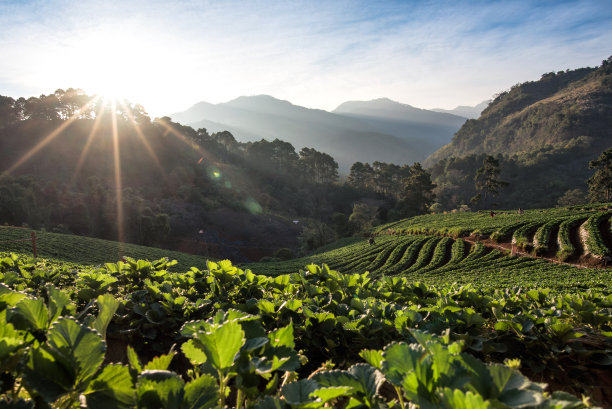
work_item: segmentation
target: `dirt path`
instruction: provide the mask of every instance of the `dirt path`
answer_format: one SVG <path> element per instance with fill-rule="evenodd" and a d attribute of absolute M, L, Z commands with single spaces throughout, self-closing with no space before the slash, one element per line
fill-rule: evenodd
<path fill-rule="evenodd" d="M 501 251 L 508 251 L 512 254 L 512 248 L 514 247 L 514 254 L 519 256 L 532 258 L 537 259 L 542 259 L 553 263 L 571 266 L 579 268 L 590 268 L 587 266 L 585 266 L 579 263 L 568 262 L 564 262 L 560 261 L 555 258 L 546 256 L 537 256 L 527 252 L 522 251 L 515 246 L 508 242 L 504 243 L 497 243 L 489 239 L 482 240 L 478 240 L 483 244 L 488 247 L 497 249 Z M 463 240 L 473 245 L 478 241 L 474 238 L 469 237 L 463 238 Z"/>

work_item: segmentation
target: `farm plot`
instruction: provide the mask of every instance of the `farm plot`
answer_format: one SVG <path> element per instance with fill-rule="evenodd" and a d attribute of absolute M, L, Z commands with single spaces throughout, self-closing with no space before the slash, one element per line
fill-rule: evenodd
<path fill-rule="evenodd" d="M 528 210 L 523 212 L 515 211 L 499 211 L 492 213 L 488 211 L 429 215 L 424 215 L 382 226 L 376 229 L 376 234 L 425 234 L 449 236 L 454 238 L 468 236 L 472 236 L 477 239 L 490 239 L 496 243 L 507 243 L 539 256 L 555 257 L 562 261 L 585 262 L 584 256 L 591 256 L 589 264 L 604 264 L 604 259 L 612 255 L 612 244 L 609 221 L 612 215 L 609 205 L 594 205 L 566 208 Z M 577 227 L 586 221 L 582 228 Z"/>

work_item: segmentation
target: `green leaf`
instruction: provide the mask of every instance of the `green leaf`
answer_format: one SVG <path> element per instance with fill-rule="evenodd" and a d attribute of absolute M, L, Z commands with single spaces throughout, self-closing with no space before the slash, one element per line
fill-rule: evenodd
<path fill-rule="evenodd" d="M 106 330 L 112 319 L 117 309 L 121 303 L 120 301 L 110 294 L 106 294 L 98 296 L 97 301 L 99 312 L 97 317 L 93 323 L 92 322 L 92 327 L 98 331 L 102 336 L 104 340 L 106 337 Z"/>
<path fill-rule="evenodd" d="M 164 370 L 152 370 L 142 372 L 138 378 L 136 389 L 138 408 L 147 409 L 181 409 L 184 393 L 184 382 L 176 373 Z"/>
<path fill-rule="evenodd" d="M 3 283 L 0 283 L 0 311 L 4 310 L 5 308 L 9 308 L 15 306 L 18 302 L 27 297 L 27 295 L 23 293 L 17 292 L 12 290 L 7 286 Z"/>
<path fill-rule="evenodd" d="M 109 364 L 102 371 L 89 385 L 87 389 L 84 393 L 88 408 L 95 409 L 105 409 L 110 407 L 117 408 L 129 408 L 133 407 L 136 401 L 135 389 L 133 383 L 128 367 L 117 364 Z"/>
<path fill-rule="evenodd" d="M 128 363 L 130 367 L 131 370 L 138 374 L 143 370 L 136 352 L 135 351 L 132 347 L 128 345 L 127 348 L 127 353 Z"/>
<path fill-rule="evenodd" d="M 183 353 L 190 361 L 192 365 L 197 366 L 202 364 L 206 362 L 207 360 L 206 354 L 203 348 L 199 346 L 202 344 L 196 344 L 193 340 L 189 340 L 182 344 L 181 349 Z"/>
<path fill-rule="evenodd" d="M 489 364 L 487 367 L 497 391 L 499 393 L 509 390 L 523 388 L 527 386 L 527 379 L 515 370 L 504 365 L 496 364 Z"/>
<path fill-rule="evenodd" d="M 383 351 L 379 350 L 362 350 L 359 355 L 368 363 L 374 367 L 382 370 L 383 360 Z"/>
<path fill-rule="evenodd" d="M 244 351 L 250 352 L 260 348 L 264 346 L 269 343 L 269 339 L 266 337 L 257 337 L 253 338 L 247 339 L 242 349 Z"/>
<path fill-rule="evenodd" d="M 349 395 L 354 389 L 349 386 L 335 386 L 333 387 L 328 387 L 320 388 L 311 393 L 311 395 L 321 399 L 322 403 L 324 403 L 336 398 L 343 396 Z"/>
<path fill-rule="evenodd" d="M 103 361 L 106 347 L 99 334 L 69 318 L 60 318 L 57 322 L 52 325 L 47 335 L 49 348 L 54 358 L 73 373 L 76 384 L 83 383 L 90 379 L 96 372 Z"/>
<path fill-rule="evenodd" d="M 265 315 L 270 315 L 274 314 L 275 310 L 275 306 L 273 302 L 263 299 L 258 302 L 258 307 L 262 314 Z"/>
<path fill-rule="evenodd" d="M 5 370 L 2 365 L 4 360 L 9 357 L 13 355 L 15 351 L 27 345 L 25 340 L 23 339 L 23 335 L 18 331 L 14 327 L 11 323 L 0 324 L 0 373 Z"/>
<path fill-rule="evenodd" d="M 187 337 L 191 337 L 200 332 L 207 332 L 211 331 L 212 326 L 203 320 L 198 320 L 196 321 L 192 321 L 186 322 L 183 326 L 180 331 L 181 335 Z"/>
<path fill-rule="evenodd" d="M 378 394 L 379 389 L 385 381 L 385 378 L 382 373 L 372 366 L 364 363 L 360 363 L 352 366 L 347 371 L 354 376 L 361 386 L 361 390 L 365 393 L 367 401 L 372 401 L 373 397 Z"/>
<path fill-rule="evenodd" d="M 324 387 L 334 387 L 338 386 L 343 387 L 349 387 L 355 390 L 355 391 L 364 392 L 362 384 L 352 374 L 347 371 L 337 370 L 327 371 L 316 373 L 312 378 L 317 382 Z"/>
<path fill-rule="evenodd" d="M 16 328 L 21 329 L 27 329 L 31 331 L 46 331 L 49 323 L 48 321 L 49 313 L 42 299 L 31 299 L 27 298 L 21 300 L 10 312 L 10 316 L 9 320 L 14 323 Z"/>
<path fill-rule="evenodd" d="M 441 395 L 442 401 L 446 404 L 445 406 L 451 409 L 490 409 L 491 405 L 488 401 L 484 401 L 483 397 L 470 391 L 464 392 L 458 389 L 452 390 L 448 387 L 443 390 Z"/>
<path fill-rule="evenodd" d="M 473 356 L 465 353 L 461 355 L 460 362 L 469 375 L 469 384 L 465 386 L 475 392 L 487 397 L 491 394 L 491 390 L 495 389 L 493 380 L 485 363 Z"/>
<path fill-rule="evenodd" d="M 293 326 L 291 323 L 285 327 L 272 331 L 268 333 L 268 337 L 270 340 L 270 345 L 274 347 L 281 346 L 289 347 L 293 349 L 295 347 L 293 331 Z"/>
<path fill-rule="evenodd" d="M 256 409 L 284 409 L 289 408 L 289 405 L 284 402 L 277 397 L 267 396 L 257 402 L 254 407 Z"/>
<path fill-rule="evenodd" d="M 186 384 L 184 388 L 184 401 L 181 409 L 203 409 L 216 407 L 219 396 L 218 387 L 215 378 L 207 374 L 205 374 Z"/>
<path fill-rule="evenodd" d="M 96 373 L 104 358 L 105 345 L 97 333 L 71 319 L 61 318 L 52 325 L 47 334 L 47 343 L 38 348 L 31 351 L 28 362 L 22 370 L 25 382 L 48 402 L 54 402 L 60 395 L 73 390 L 81 391 L 85 389 L 89 381 Z"/>
<path fill-rule="evenodd" d="M 162 355 L 155 357 L 145 365 L 144 370 L 167 370 L 169 367 L 176 353 L 171 351 L 170 353 Z"/>
<path fill-rule="evenodd" d="M 41 347 L 30 351 L 27 364 L 22 369 L 22 374 L 25 385 L 31 390 L 33 390 L 48 403 L 54 402 L 60 396 L 73 389 L 74 381 L 74 375 L 67 370 L 72 368 L 65 368 L 59 363 L 55 359 L 51 354 Z"/>
<path fill-rule="evenodd" d="M 525 389 L 520 390 L 518 389 L 512 389 L 514 390 L 509 390 L 503 393 L 498 399 L 502 403 L 510 407 L 519 409 L 524 408 L 529 408 L 534 407 L 542 403 L 544 400 L 541 392 Z"/>
<path fill-rule="evenodd" d="M 204 347 L 208 362 L 216 369 L 225 372 L 232 366 L 235 358 L 245 341 L 244 332 L 237 321 L 230 321 L 214 329 L 213 332 L 205 333 L 198 333 L 196 336 Z"/>
<path fill-rule="evenodd" d="M 49 301 L 49 322 L 52 323 L 58 319 L 62 315 L 64 308 L 69 307 L 69 309 L 74 308 L 70 300 L 69 295 L 49 284 L 46 288 Z"/>
<path fill-rule="evenodd" d="M 387 346 L 383 352 L 383 358 L 384 358 L 382 371 L 386 377 L 388 381 L 397 386 L 400 386 L 407 374 L 415 370 L 421 357 L 424 354 L 421 351 L 414 349 L 405 343 L 395 343 Z"/>
<path fill-rule="evenodd" d="M 284 385 L 281 391 L 281 394 L 290 405 L 296 406 L 315 401 L 310 396 L 312 392 L 316 391 L 319 387 L 318 383 L 311 379 L 304 379 Z"/>

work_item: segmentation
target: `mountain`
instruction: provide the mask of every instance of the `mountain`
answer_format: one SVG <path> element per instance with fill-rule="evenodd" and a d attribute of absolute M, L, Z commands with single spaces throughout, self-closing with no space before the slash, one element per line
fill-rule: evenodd
<path fill-rule="evenodd" d="M 448 113 L 460 116 L 471 119 L 475 119 L 479 117 L 484 109 L 488 106 L 491 101 L 487 100 L 480 103 L 475 106 L 458 106 L 452 110 L 448 110 L 439 108 L 432 109 L 432 111 L 444 113 Z"/>
<path fill-rule="evenodd" d="M 367 102 L 351 102 L 343 104 L 333 112 L 306 108 L 265 95 L 240 97 L 227 103 L 215 104 L 201 102 L 182 112 L 171 115 L 172 120 L 198 128 L 205 128 L 210 132 L 228 130 L 240 141 L 272 140 L 276 138 L 289 142 L 299 151 L 302 147 L 311 147 L 329 154 L 338 161 L 341 172 L 346 173 L 355 161 L 367 162 L 380 161 L 401 164 L 423 161 L 426 156 L 449 141 L 453 134 L 466 119 L 451 115 L 422 110 L 388 100 L 382 105 L 388 105 L 387 109 L 380 109 L 378 100 Z M 355 109 L 355 104 L 359 105 L 359 109 Z"/>
<path fill-rule="evenodd" d="M 516 85 L 509 90 L 498 95 L 482 113 L 478 119 L 469 119 L 461 128 L 452 139 L 451 143 L 438 150 L 427 159 L 426 164 L 431 165 L 442 159 L 453 156 L 459 157 L 471 154 L 525 154 L 547 147 L 558 147 L 575 142 L 576 138 L 581 137 L 581 144 L 587 143 L 594 154 L 610 146 L 612 139 L 612 57 L 604 61 L 600 67 L 553 72 L 542 75 L 541 79 Z"/>
<path fill-rule="evenodd" d="M 421 150 L 427 155 L 433 152 L 439 147 L 447 143 L 467 118 L 451 114 L 431 111 L 396 102 L 386 98 L 381 98 L 369 101 L 351 101 L 341 104 L 332 112 L 347 117 L 360 120 L 383 132 L 396 136 L 404 140 L 418 143 Z"/>

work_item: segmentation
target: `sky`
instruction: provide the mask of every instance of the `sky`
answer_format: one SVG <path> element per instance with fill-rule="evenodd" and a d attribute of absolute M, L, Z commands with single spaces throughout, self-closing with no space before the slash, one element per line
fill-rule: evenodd
<path fill-rule="evenodd" d="M 245 95 L 266 94 L 311 108 L 332 110 L 343 102 L 385 97 L 421 108 L 453 108 L 459 105 L 475 105 L 521 82 L 539 79 L 543 73 L 598 65 L 612 54 L 612 0 L 576 1 L 553 0 L 515 1 L 432 1 L 318 0 L 302 1 L 218 0 L 76 1 L 60 0 L 38 1 L 0 1 L 0 95 L 26 97 L 52 93 L 59 88 L 80 88 L 90 94 L 124 97 L 135 103 L 142 103 L 152 117 L 184 110 L 200 100 L 218 104 Z"/>

